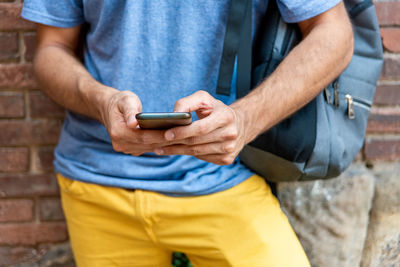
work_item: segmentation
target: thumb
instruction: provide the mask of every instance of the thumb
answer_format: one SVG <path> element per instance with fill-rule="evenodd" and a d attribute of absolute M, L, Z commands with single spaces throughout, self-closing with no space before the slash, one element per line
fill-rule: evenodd
<path fill-rule="evenodd" d="M 202 91 L 198 91 L 188 96 L 180 99 L 176 102 L 174 108 L 174 112 L 189 112 L 201 110 L 206 110 L 212 108 L 212 104 L 213 98 L 208 92 Z"/>
<path fill-rule="evenodd" d="M 135 116 L 142 111 L 142 105 L 139 99 L 136 95 L 131 95 L 133 96 L 126 97 L 119 105 L 121 113 L 122 113 L 125 121 L 128 128 L 132 128 L 133 129 L 137 127 L 138 123 Z"/>

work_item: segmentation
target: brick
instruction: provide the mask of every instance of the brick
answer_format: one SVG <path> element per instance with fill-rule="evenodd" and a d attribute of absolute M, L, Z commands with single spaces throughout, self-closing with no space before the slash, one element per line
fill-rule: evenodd
<path fill-rule="evenodd" d="M 56 117 L 60 118 L 64 117 L 65 113 L 65 112 L 64 108 L 60 106 L 53 101 L 46 95 L 40 91 L 34 91 L 29 93 L 30 109 L 30 111 L 31 117 L 38 118 L 52 118 Z"/>
<path fill-rule="evenodd" d="M 22 4 L 6 3 L 0 3 L 0 30 L 31 30 L 35 29 L 35 24 L 21 18 L 20 15 Z"/>
<path fill-rule="evenodd" d="M 367 127 L 367 132 L 370 133 L 400 133 L 400 113 L 398 114 L 372 114 L 370 115 Z"/>
<path fill-rule="evenodd" d="M 28 170 L 29 168 L 29 149 L 25 147 L 18 147 L 20 148 L 14 147 L 10 148 L 0 147 L 0 172 L 24 172 Z"/>
<path fill-rule="evenodd" d="M 400 15 L 399 17 L 400 11 L 400 2 L 378 2 L 380 3 L 375 3 L 375 5 L 379 22 L 381 26 L 383 26 L 400 25 Z"/>
<path fill-rule="evenodd" d="M 25 108 L 24 97 L 23 93 L 15 92 L 0 92 L 0 118 L 20 118 L 25 116 Z"/>
<path fill-rule="evenodd" d="M 32 61 L 34 56 L 35 49 L 36 43 L 36 33 L 32 32 L 30 33 L 25 33 L 23 36 L 23 38 L 25 46 L 25 60 L 28 61 Z"/>
<path fill-rule="evenodd" d="M 380 30 L 383 41 L 383 44 L 384 46 L 388 51 L 397 53 L 400 52 L 400 29 L 398 28 L 384 28 Z"/>
<path fill-rule="evenodd" d="M 59 194 L 58 184 L 56 178 L 54 174 L 45 174 L 35 175 L 31 174 L 19 175 L 13 175 L 0 175 L 0 198 L 16 197 L 45 196 L 55 196 Z"/>
<path fill-rule="evenodd" d="M 53 171 L 54 150 L 54 147 L 40 147 L 35 151 L 36 155 L 34 158 L 35 169 L 39 171 L 46 172 Z"/>
<path fill-rule="evenodd" d="M 10 33 L 1 33 L 0 31 L 0 61 L 15 60 L 19 58 L 18 34 L 16 32 Z"/>
<path fill-rule="evenodd" d="M 400 80 L 400 58 L 385 58 L 384 61 L 383 67 L 382 69 L 381 78 L 387 80 Z"/>
<path fill-rule="evenodd" d="M 0 121 L 0 129 L 3 129 L 0 132 L 0 145 L 52 145 L 57 143 L 61 128 L 62 124 L 62 120 L 50 120 L 46 121 L 40 120 L 42 121 Z"/>
<path fill-rule="evenodd" d="M 380 105 L 400 105 L 400 84 L 396 84 L 398 85 L 378 85 L 377 89 L 375 94 L 374 103 Z"/>
<path fill-rule="evenodd" d="M 366 141 L 364 150 L 365 156 L 366 159 L 372 161 L 380 160 L 391 161 L 400 159 L 400 140 L 381 140 L 371 139 Z"/>
<path fill-rule="evenodd" d="M 39 210 L 40 220 L 43 221 L 48 221 L 63 220 L 65 219 L 61 204 L 61 202 L 59 198 L 47 198 L 43 199 L 40 199 L 39 204 Z"/>
<path fill-rule="evenodd" d="M 33 219 L 33 207 L 34 205 L 32 200 L 26 199 L 21 199 L 1 200 L 0 198 L 0 222 L 14 222 L 29 221 Z"/>
<path fill-rule="evenodd" d="M 14 248 L 8 247 L 0 247 L 0 266 L 14 266 L 17 264 L 29 261 L 36 260 L 38 257 L 38 252 L 35 248 L 19 247 Z M 17 265 L 20 266 L 28 266 L 26 265 Z M 34 265 L 29 265 L 32 266 L 36 266 Z"/>
<path fill-rule="evenodd" d="M 13 88 L 15 87 L 20 88 L 33 87 L 37 88 L 37 84 L 34 77 L 33 67 L 31 63 L 25 64 L 0 64 L 0 88 L 8 88 L 6 87 Z"/>
<path fill-rule="evenodd" d="M 65 241 L 67 238 L 67 231 L 66 226 L 64 222 L 45 222 L 47 223 L 33 224 L 10 224 L 0 225 L 0 244 L 5 245 L 36 245 L 40 243 L 49 242 L 56 242 Z"/>

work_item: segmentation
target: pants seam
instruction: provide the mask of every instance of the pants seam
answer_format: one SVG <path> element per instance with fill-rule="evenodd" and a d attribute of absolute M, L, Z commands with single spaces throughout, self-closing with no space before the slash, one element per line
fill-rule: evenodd
<path fill-rule="evenodd" d="M 151 214 L 148 204 L 148 200 L 145 192 L 141 190 L 136 190 L 135 192 L 137 195 L 136 208 L 138 211 L 138 215 L 139 219 L 141 222 L 146 233 L 151 241 L 156 245 L 164 249 L 164 247 L 162 247 L 153 230 L 153 223 L 150 218 Z"/>

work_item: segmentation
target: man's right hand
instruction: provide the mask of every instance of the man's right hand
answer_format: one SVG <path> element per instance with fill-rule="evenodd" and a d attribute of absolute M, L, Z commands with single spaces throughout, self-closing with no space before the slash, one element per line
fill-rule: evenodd
<path fill-rule="evenodd" d="M 137 127 L 136 114 L 142 111 L 142 105 L 138 96 L 129 91 L 120 91 L 102 84 L 93 78 L 76 56 L 76 52 L 80 34 L 81 26 L 77 26 L 70 28 L 55 27 L 37 24 L 37 46 L 34 63 L 34 68 L 37 79 L 43 91 L 59 104 L 70 110 L 97 120 L 105 125 L 111 138 L 113 147 L 116 151 L 134 155 L 140 155 L 146 152 L 152 152 L 157 147 L 168 145 L 164 138 L 164 131 L 148 130 L 142 130 Z"/>
<path fill-rule="evenodd" d="M 164 131 L 152 130 L 142 130 L 138 128 L 138 124 L 135 115 L 142 111 L 142 105 L 138 96 L 130 91 L 119 91 L 105 97 L 101 109 L 101 116 L 102 122 L 105 126 L 109 134 L 115 151 L 138 156 L 146 152 L 153 152 L 156 147 L 168 145 L 164 137 Z"/>

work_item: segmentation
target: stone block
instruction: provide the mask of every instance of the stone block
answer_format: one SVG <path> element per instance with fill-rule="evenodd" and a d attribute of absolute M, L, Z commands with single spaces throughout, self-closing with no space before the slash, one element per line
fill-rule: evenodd
<path fill-rule="evenodd" d="M 361 164 L 355 164 L 339 177 L 334 179 L 309 182 L 281 183 L 278 186 L 278 195 L 283 209 L 287 215 L 305 250 L 313 267 L 338 267 L 350 267 L 359 266 L 366 236 L 368 221 L 368 217 L 373 196 L 374 180 L 373 175 Z"/>
<path fill-rule="evenodd" d="M 400 266 L 400 162 L 394 163 L 387 163 L 374 166 L 374 172 L 376 177 L 375 184 L 375 191 L 370 218 L 366 242 L 363 254 L 362 267 L 382 267 L 391 266 L 395 267 Z"/>

